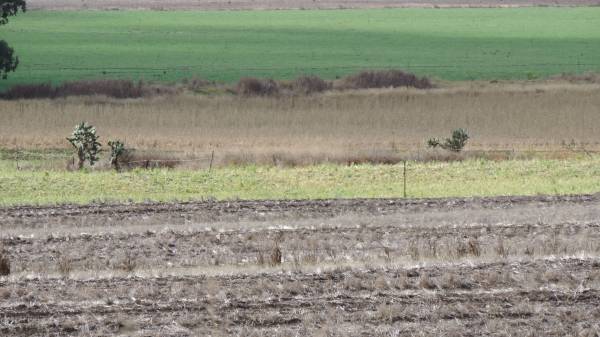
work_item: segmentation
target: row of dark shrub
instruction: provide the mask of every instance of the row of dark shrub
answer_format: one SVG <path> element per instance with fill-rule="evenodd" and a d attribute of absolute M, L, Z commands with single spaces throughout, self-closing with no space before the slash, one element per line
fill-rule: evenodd
<path fill-rule="evenodd" d="M 5 99 L 12 99 L 61 98 L 71 96 L 104 96 L 122 99 L 127 98 L 138 98 L 144 96 L 144 86 L 142 82 L 136 82 L 128 80 L 83 80 L 66 82 L 58 86 L 53 86 L 49 83 L 35 84 L 23 84 L 12 86 L 0 96 Z"/>
<path fill-rule="evenodd" d="M 229 88 L 227 91 L 244 96 L 270 96 L 287 93 L 308 95 L 334 89 L 338 90 L 357 89 L 409 87 L 421 89 L 432 88 L 432 83 L 428 78 L 397 70 L 383 70 L 381 71 L 365 71 L 333 81 L 328 81 L 313 75 L 302 76 L 290 81 L 276 81 L 272 79 L 246 78 L 240 79 L 235 88 Z M 11 100 L 18 99 L 40 99 L 47 98 L 52 99 L 73 96 L 104 96 L 121 99 L 168 94 L 180 92 L 174 87 L 147 84 L 141 81 L 103 79 L 105 80 L 85 80 L 65 82 L 57 87 L 48 83 L 38 84 L 22 84 L 13 86 L 0 95 L 0 98 Z M 217 86 L 212 82 L 195 80 L 182 82 L 183 86 L 193 91 L 197 91 L 203 87 Z"/>
<path fill-rule="evenodd" d="M 236 88 L 236 92 L 241 95 L 250 96 L 269 96 L 289 92 L 299 94 L 309 94 L 322 92 L 334 89 L 338 90 L 359 89 L 386 88 L 409 87 L 420 89 L 426 89 L 434 87 L 431 82 L 427 77 L 417 77 L 416 75 L 398 70 L 384 70 L 382 71 L 365 71 L 339 79 L 335 81 L 326 81 L 317 76 L 311 75 L 299 77 L 291 81 L 276 81 L 272 79 L 244 78 L 240 79 Z"/>

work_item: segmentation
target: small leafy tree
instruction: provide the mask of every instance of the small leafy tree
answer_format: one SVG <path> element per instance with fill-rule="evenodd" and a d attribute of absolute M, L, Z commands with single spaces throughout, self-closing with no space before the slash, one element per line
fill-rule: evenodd
<path fill-rule="evenodd" d="M 15 54 L 13 48 L 10 47 L 6 41 L 0 39 L 0 78 L 6 79 L 9 72 L 15 71 L 19 63 L 19 59 Z M 4 25 L 8 23 L 8 17 L 16 15 L 20 11 L 26 11 L 26 5 L 25 0 L 0 0 L 0 25 Z"/>
<path fill-rule="evenodd" d="M 427 141 L 428 147 L 433 148 L 440 147 L 444 149 L 449 151 L 458 152 L 462 151 L 468 140 L 470 138 L 467 132 L 464 129 L 460 128 L 453 131 L 451 138 L 446 138 L 444 142 L 440 142 L 440 140 L 436 138 L 432 138 Z"/>
<path fill-rule="evenodd" d="M 66 138 L 76 150 L 76 152 L 78 159 L 78 169 L 82 169 L 86 160 L 93 166 L 98 160 L 98 154 L 102 145 L 98 141 L 99 136 L 97 136 L 95 127 L 87 124 L 86 122 L 82 122 L 75 127 L 71 136 Z"/>
<path fill-rule="evenodd" d="M 125 153 L 126 152 L 125 145 L 122 141 L 118 140 L 112 140 L 108 142 L 108 144 L 111 150 L 110 161 L 111 165 L 116 169 L 114 170 L 120 171 L 120 160 Z"/>

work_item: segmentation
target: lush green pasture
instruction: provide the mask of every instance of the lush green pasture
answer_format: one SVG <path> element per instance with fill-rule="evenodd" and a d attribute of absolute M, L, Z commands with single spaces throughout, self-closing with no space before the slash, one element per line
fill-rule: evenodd
<path fill-rule="evenodd" d="M 254 166 L 222 168 L 211 171 L 165 170 L 137 170 L 119 174 L 111 171 L 79 172 L 45 171 L 18 171 L 11 166 L 3 165 L 0 171 L 0 205 L 71 203 L 87 203 L 93 201 L 153 201 L 189 200 L 206 198 L 229 199 L 294 199 L 380 197 L 401 197 L 403 193 L 403 169 L 401 165 L 369 165 L 347 166 L 327 165 L 296 168 L 261 167 Z M 600 191 L 600 156 L 566 160 L 535 160 L 494 161 L 472 160 L 450 163 L 408 163 L 407 193 L 409 197 L 477 196 L 593 193 Z"/>
<path fill-rule="evenodd" d="M 85 78 L 120 77 L 168 81 L 196 74 L 212 80 L 231 81 L 243 76 L 270 76 L 278 78 L 289 78 L 302 73 L 315 73 L 329 78 L 366 68 L 397 67 L 450 80 L 523 78 L 568 72 L 600 71 L 600 8 L 516 8 L 512 9 L 424 9 L 244 11 L 189 11 L 185 12 L 133 11 L 82 11 L 63 12 L 31 11 L 12 19 L 9 25 L 0 27 L 0 35 L 13 45 L 21 59 L 20 69 L 7 80 L 0 82 L 0 88 L 19 82 L 38 82 Z"/>

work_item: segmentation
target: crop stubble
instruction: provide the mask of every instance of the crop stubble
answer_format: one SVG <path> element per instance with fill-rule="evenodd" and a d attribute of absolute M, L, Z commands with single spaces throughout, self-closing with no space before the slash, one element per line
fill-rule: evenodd
<path fill-rule="evenodd" d="M 285 336 L 299 333 L 309 335 L 447 335 L 456 333 L 478 335 L 531 334 L 591 336 L 598 331 L 600 289 L 599 195 L 559 197 L 524 197 L 408 200 L 376 199 L 301 201 L 248 201 L 42 207 L 17 207 L 0 209 L 1 240 L 14 266 L 13 273 L 0 281 L 0 331 L 7 336 L 114 334 L 178 336 L 216 334 Z M 275 244 L 282 250 L 283 263 L 275 267 L 261 261 L 260 256 L 268 257 Z"/>

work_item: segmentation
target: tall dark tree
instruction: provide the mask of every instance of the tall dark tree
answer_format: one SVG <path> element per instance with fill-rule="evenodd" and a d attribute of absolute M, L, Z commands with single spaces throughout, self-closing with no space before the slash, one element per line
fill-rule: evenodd
<path fill-rule="evenodd" d="M 8 73 L 15 70 L 19 64 L 19 60 L 14 53 L 14 50 L 4 40 L 0 40 L 0 76 L 2 79 L 6 79 Z M 0 25 L 8 24 L 8 18 L 17 14 L 19 10 L 26 11 L 26 5 L 25 0 L 0 0 Z"/>

